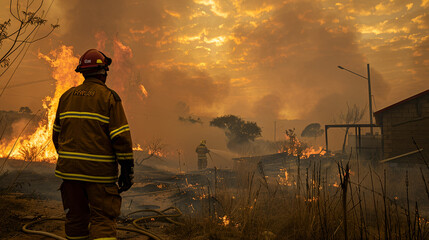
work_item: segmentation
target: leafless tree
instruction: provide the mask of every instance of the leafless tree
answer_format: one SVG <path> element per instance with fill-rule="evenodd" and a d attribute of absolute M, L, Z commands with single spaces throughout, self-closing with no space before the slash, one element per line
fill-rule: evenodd
<path fill-rule="evenodd" d="M 58 20 L 56 24 L 51 24 L 49 31 L 41 36 L 36 35 L 41 27 L 48 22 L 45 18 L 48 11 L 43 11 L 44 0 L 10 0 L 9 8 L 10 12 L 10 18 L 0 24 L 0 78 L 12 66 L 22 53 L 21 61 L 29 47 L 29 45 L 45 38 L 51 34 L 55 29 L 59 27 Z M 2 93 L 7 86 L 10 80 L 10 78 L 4 88 Z"/>
<path fill-rule="evenodd" d="M 347 106 L 347 110 L 345 113 L 341 112 L 339 116 L 340 121 L 345 124 L 355 124 L 359 122 L 363 117 L 366 111 L 366 106 L 362 108 L 358 106 L 355 103 L 351 108 L 348 103 Z M 342 150 L 343 154 L 345 151 L 345 147 L 347 136 L 349 129 L 347 126 L 346 130 L 343 143 Z"/>
<path fill-rule="evenodd" d="M 136 157 L 136 163 L 137 165 L 141 165 L 144 161 L 149 159 L 153 157 L 155 157 L 159 158 L 163 155 L 163 151 L 166 146 L 166 145 L 162 143 L 162 139 L 158 138 L 155 138 L 146 146 L 145 147 L 146 152 L 147 150 L 148 156 L 137 159 Z"/>

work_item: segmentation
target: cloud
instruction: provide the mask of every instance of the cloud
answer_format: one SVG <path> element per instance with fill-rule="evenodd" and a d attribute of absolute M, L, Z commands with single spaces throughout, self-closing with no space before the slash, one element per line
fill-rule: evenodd
<path fill-rule="evenodd" d="M 282 109 L 282 102 L 281 98 L 273 94 L 268 94 L 261 98 L 259 101 L 255 102 L 254 107 L 253 105 L 254 110 L 253 110 L 255 115 L 254 118 L 257 118 L 263 120 L 267 120 L 272 121 L 279 118 L 281 109 Z"/>
<path fill-rule="evenodd" d="M 429 29 L 429 14 L 425 13 L 422 14 L 416 17 L 411 19 L 412 22 L 417 24 L 418 25 L 417 28 L 420 29 Z"/>
<path fill-rule="evenodd" d="M 225 76 L 220 76 L 214 77 L 207 73 L 207 72 L 196 69 L 181 70 L 175 68 L 171 69 L 152 69 L 150 73 L 145 76 L 147 80 L 147 87 L 154 90 L 147 90 L 159 99 L 153 100 L 163 104 L 176 104 L 179 102 L 185 102 L 186 104 L 197 108 L 202 107 L 209 107 L 213 104 L 220 101 L 228 95 L 229 82 L 229 78 Z"/>
<path fill-rule="evenodd" d="M 89 21 L 97 23 L 82 29 L 94 43 L 94 35 L 102 29 L 109 28 L 104 34 L 114 43 L 113 39 L 120 39 L 121 44 L 132 49 L 132 63 L 122 64 L 120 68 L 114 69 L 123 78 L 132 78 L 132 73 L 140 71 L 144 79 L 144 86 L 149 93 L 149 100 L 161 95 L 165 100 L 156 105 L 162 108 L 161 103 L 184 102 L 196 114 L 204 114 L 217 108 L 221 114 L 224 110 L 241 112 L 249 116 L 269 116 L 275 118 L 304 118 L 310 116 L 318 102 L 328 96 L 338 94 L 346 101 L 364 102 L 363 98 L 353 90 L 357 88 L 366 89 L 357 81 L 342 81 L 337 79 L 342 76 L 336 68 L 338 64 L 346 64 L 352 68 L 356 66 L 365 66 L 364 58 L 357 46 L 357 31 L 351 23 L 341 20 L 331 12 L 325 12 L 320 3 L 311 1 L 248 1 L 244 2 L 212 1 L 187 1 L 179 5 L 169 1 L 121 4 L 116 12 L 112 10 L 114 3 L 108 1 L 105 6 L 115 21 L 106 22 L 103 17 L 97 19 L 91 15 Z M 88 11 L 72 18 L 71 32 L 86 22 L 83 17 Z M 119 57 L 118 44 L 104 43 L 108 51 Z M 240 103 L 228 104 L 233 100 L 249 103 L 251 107 L 243 107 Z M 84 35 L 72 36 L 80 40 L 72 40 L 81 43 Z M 125 75 L 125 66 L 132 66 Z M 230 78 L 235 79 L 232 86 L 229 82 Z M 72 4 L 74 8 L 82 8 L 77 4 Z M 114 85 L 120 90 L 125 86 Z M 105 22 L 106 26 L 101 26 L 99 22 Z M 105 11 L 103 7 L 95 12 Z M 248 94 L 239 94 L 241 90 Z M 180 31 L 175 25 L 180 24 Z M 265 109 L 261 108 L 265 104 Z"/>
<path fill-rule="evenodd" d="M 329 31 L 337 26 L 334 21 L 335 17 L 322 11 L 319 5 L 308 1 L 289 1 L 281 7 L 275 10 L 269 20 L 254 27 L 246 23 L 236 26 L 234 36 L 244 40 L 236 45 L 233 57 L 244 57 L 243 65 L 250 66 L 249 70 L 257 73 L 251 82 L 261 90 L 260 94 L 270 96 L 279 96 L 278 102 L 282 103 L 279 117 L 290 119 L 299 118 L 314 118 L 318 121 L 329 121 L 332 115 L 337 113 L 339 109 L 332 105 L 328 108 L 323 108 L 323 102 L 335 98 L 332 102 L 365 105 L 367 101 L 367 89 L 366 80 L 357 78 L 345 72 L 341 72 L 336 66 L 341 65 L 351 69 L 361 69 L 366 76 L 366 63 L 357 46 L 357 37 L 353 26 L 342 23 L 349 31 Z M 384 81 L 382 75 L 377 75 L 378 83 L 374 87 L 375 92 L 388 92 L 388 84 Z M 280 95 L 276 94 L 281 91 Z"/>
<path fill-rule="evenodd" d="M 412 89 L 418 89 L 423 90 L 428 89 L 427 80 L 428 80 L 429 72 L 429 37 L 427 37 L 423 42 L 416 47 L 415 55 L 413 57 L 414 62 L 415 66 L 415 70 L 413 73 L 413 81 L 410 82 L 410 84 L 415 86 L 411 86 Z"/>
<path fill-rule="evenodd" d="M 395 14 L 405 10 L 410 10 L 414 4 L 411 0 L 401 1 L 397 1 L 383 0 L 379 1 L 363 0 L 353 0 L 345 3 L 341 3 L 338 8 L 345 9 L 349 14 L 353 14 L 359 16 L 387 16 Z"/>
<path fill-rule="evenodd" d="M 392 34 L 405 33 L 409 33 L 410 31 L 409 27 L 404 26 L 400 27 L 396 26 L 386 26 L 387 21 L 383 21 L 385 22 L 378 23 L 377 25 L 361 25 L 358 27 L 358 31 L 364 34 L 373 34 L 377 35 L 382 34 Z"/>

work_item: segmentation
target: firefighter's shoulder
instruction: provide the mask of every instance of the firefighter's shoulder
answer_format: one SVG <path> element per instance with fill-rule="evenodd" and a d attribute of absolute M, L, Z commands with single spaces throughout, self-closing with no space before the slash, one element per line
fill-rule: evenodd
<path fill-rule="evenodd" d="M 73 87 L 69 88 L 66 92 L 63 93 L 66 94 L 71 94 L 69 93 L 73 92 L 73 90 L 77 87 Z"/>
<path fill-rule="evenodd" d="M 112 94 L 116 102 L 120 102 L 121 100 L 120 96 L 113 90 L 106 86 L 106 87 Z"/>
<path fill-rule="evenodd" d="M 72 87 L 70 88 L 61 95 L 60 100 L 65 97 L 73 93 L 73 92 L 76 87 Z"/>

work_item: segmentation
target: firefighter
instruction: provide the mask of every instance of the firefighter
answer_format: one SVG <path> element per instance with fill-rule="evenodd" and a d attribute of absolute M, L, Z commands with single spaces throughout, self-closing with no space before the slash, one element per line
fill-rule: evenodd
<path fill-rule="evenodd" d="M 66 91 L 60 98 L 53 128 L 53 142 L 58 154 L 58 160 L 55 171 L 55 175 L 63 180 L 60 188 L 63 205 L 66 215 L 65 230 L 67 239 L 116 239 L 116 218 L 120 215 L 121 199 L 120 193 L 129 189 L 133 184 L 133 170 L 134 164 L 130 131 L 121 101 L 117 93 L 105 86 L 108 68 L 112 60 L 96 49 L 91 49 L 83 54 L 75 71 L 81 73 L 85 79 L 83 83 Z M 121 167 L 121 172 L 118 179 L 118 163 Z"/>
<path fill-rule="evenodd" d="M 207 166 L 207 155 L 205 155 L 210 153 L 210 151 L 206 145 L 206 141 L 204 140 L 202 140 L 200 144 L 200 145 L 197 146 L 196 151 L 198 158 L 198 170 L 201 170 L 206 168 Z"/>

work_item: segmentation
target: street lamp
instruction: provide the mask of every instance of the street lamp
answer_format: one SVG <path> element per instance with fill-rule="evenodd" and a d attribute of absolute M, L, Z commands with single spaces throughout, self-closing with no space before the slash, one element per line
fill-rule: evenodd
<path fill-rule="evenodd" d="M 358 76 L 368 80 L 368 84 L 369 100 L 369 114 L 370 122 L 371 128 L 370 126 L 371 135 L 373 135 L 373 126 L 372 128 L 373 123 L 373 119 L 372 114 L 373 116 L 372 109 L 372 103 L 371 90 L 370 73 L 370 67 L 368 63 L 367 66 L 367 77 L 365 77 L 352 71 L 345 68 L 341 66 L 339 66 L 337 67 L 343 70 L 347 71 Z"/>

